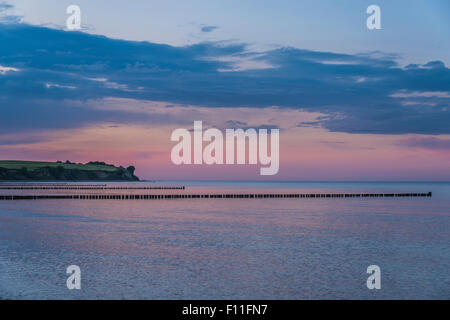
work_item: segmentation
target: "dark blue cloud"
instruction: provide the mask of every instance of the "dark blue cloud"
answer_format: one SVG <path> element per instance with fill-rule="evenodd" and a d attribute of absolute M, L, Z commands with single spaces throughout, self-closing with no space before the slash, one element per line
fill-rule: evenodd
<path fill-rule="evenodd" d="M 219 28 L 218 26 L 202 26 L 201 29 L 202 32 L 208 33 L 213 31 Z"/>
<path fill-rule="evenodd" d="M 10 9 L 14 8 L 14 6 L 3 1 L 1 2 L 0 3 L 0 13 L 4 12 Z"/>
<path fill-rule="evenodd" d="M 403 146 L 421 148 L 436 150 L 450 150 L 450 140 L 446 139 L 442 139 L 434 137 L 412 137 L 399 142 L 401 143 L 398 143 Z"/>
<path fill-rule="evenodd" d="M 19 23 L 22 19 L 24 17 L 20 16 L 12 15 L 6 13 L 9 11 L 9 10 L 14 8 L 14 6 L 10 4 L 3 1 L 1 1 L 0 4 L 0 23 Z"/>
<path fill-rule="evenodd" d="M 0 46 L 0 67 L 14 68 L 18 71 L 0 71 L 0 130 L 64 127 L 75 127 L 99 121 L 131 122 L 146 121 L 147 117 L 124 111 L 91 110 L 87 107 L 80 107 L 80 102 L 108 97 L 118 97 L 145 100 L 154 100 L 211 107 L 249 107 L 260 108 L 274 105 L 328 114 L 314 123 L 333 131 L 360 133 L 398 134 L 405 133 L 450 134 L 449 100 L 446 96 L 404 97 L 394 96 L 398 92 L 450 92 L 450 71 L 440 60 L 421 65 L 412 65 L 402 68 L 395 61 L 396 55 L 384 55 L 378 52 L 352 55 L 287 48 L 282 48 L 257 54 L 248 53 L 245 44 L 215 43 L 203 43 L 182 47 L 151 43 L 120 40 L 78 32 L 69 32 L 22 24 L 0 24 L 0 43 L 5 44 Z M 272 66 L 272 68 L 247 69 L 244 64 L 250 60 Z M 236 61 L 240 61 L 244 67 L 235 68 Z M 217 59 L 225 57 L 233 59 Z"/>

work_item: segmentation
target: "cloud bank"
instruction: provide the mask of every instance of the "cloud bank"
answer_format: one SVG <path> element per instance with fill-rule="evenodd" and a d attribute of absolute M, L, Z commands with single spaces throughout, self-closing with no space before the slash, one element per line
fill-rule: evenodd
<path fill-rule="evenodd" d="M 450 70 L 441 61 L 432 61 L 422 65 L 398 66 L 395 55 L 388 55 L 377 52 L 353 55 L 328 52 L 319 52 L 288 47 L 261 52 L 249 52 L 246 43 L 210 42 L 178 47 L 161 44 L 120 40 L 78 32 L 69 32 L 18 23 L 0 23 L 0 42 L 7 45 L 0 46 L 0 131 L 77 127 L 97 122 L 137 123 L 146 119 L 146 113 L 128 112 L 125 104 L 121 110 L 93 109 L 90 102 L 107 98 L 120 98 L 217 108 L 239 108 L 246 107 L 258 109 L 274 106 L 327 114 L 312 123 L 301 123 L 297 126 L 320 126 L 330 131 L 352 133 L 398 134 L 450 134 Z"/>

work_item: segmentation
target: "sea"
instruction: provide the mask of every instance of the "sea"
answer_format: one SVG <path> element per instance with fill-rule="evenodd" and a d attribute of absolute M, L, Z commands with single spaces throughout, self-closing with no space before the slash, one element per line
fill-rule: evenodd
<path fill-rule="evenodd" d="M 87 189 L 5 189 L 18 186 L 18 182 L 0 183 L 0 195 L 118 194 L 313 193 L 419 193 L 432 192 L 432 197 L 368 198 L 296 198 L 93 200 L 51 199 L 0 201 L 0 299 L 278 299 L 450 299 L 450 182 L 259 182 L 215 181 L 148 181 L 134 182 L 19 183 L 28 186 L 85 186 Z M 67 282 L 72 273 L 66 273 L 69 266 L 79 266 L 80 289 L 69 289 Z M 379 266 L 379 289 L 368 286 L 368 266 Z M 184 189 L 166 190 L 134 188 L 184 186 Z M 91 190 L 91 186 L 130 188 Z"/>

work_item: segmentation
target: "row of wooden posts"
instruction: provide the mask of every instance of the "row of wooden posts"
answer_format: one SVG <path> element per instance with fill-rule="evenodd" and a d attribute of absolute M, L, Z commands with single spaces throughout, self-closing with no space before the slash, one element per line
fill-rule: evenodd
<path fill-rule="evenodd" d="M 148 194 L 142 195 L 130 194 L 112 195 L 102 194 L 70 195 L 0 195 L 0 200 L 27 200 L 50 199 L 73 199 L 80 200 L 89 199 L 96 200 L 94 199 L 103 200 L 109 199 L 118 200 L 141 200 L 164 199 L 245 199 L 278 198 L 363 198 L 372 197 L 376 198 L 385 197 L 431 197 L 433 193 L 430 192 L 426 193 L 355 193 L 333 194 L 265 194 Z"/>
<path fill-rule="evenodd" d="M 0 186 L 0 190 L 185 190 L 185 186 L 168 186 L 146 187 L 129 187 L 121 186 L 119 187 L 109 186 L 53 186 Z"/>

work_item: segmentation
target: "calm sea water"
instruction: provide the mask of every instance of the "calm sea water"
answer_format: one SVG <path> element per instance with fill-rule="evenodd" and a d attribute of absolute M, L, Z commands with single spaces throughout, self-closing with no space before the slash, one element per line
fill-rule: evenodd
<path fill-rule="evenodd" d="M 29 200 L 0 202 L 0 298 L 7 299 L 319 299 L 402 299 L 407 298 L 450 299 L 450 183 L 277 183 L 229 182 L 179 182 L 125 184 L 132 186 L 171 184 L 187 186 L 186 190 L 170 192 L 317 192 L 433 192 L 433 198 L 302 199 L 235 199 L 125 200 Z M 66 267 L 77 264 L 81 269 L 82 290 L 68 290 L 66 286 Z M 381 290 L 367 290 L 367 267 L 374 264 L 381 267 Z M 46 193 L 149 193 L 158 191 L 127 190 L 87 191 L 53 191 L 19 191 L 23 194 Z M 18 194 L 16 190 L 0 190 L 2 194 Z"/>

